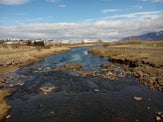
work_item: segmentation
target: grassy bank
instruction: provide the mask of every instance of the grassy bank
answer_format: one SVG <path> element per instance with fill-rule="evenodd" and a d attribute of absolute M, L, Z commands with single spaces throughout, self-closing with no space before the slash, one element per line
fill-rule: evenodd
<path fill-rule="evenodd" d="M 0 69 L 0 73 L 6 73 L 6 72 L 15 70 L 23 66 L 40 60 L 47 56 L 54 54 L 60 53 L 60 52 L 69 50 L 69 47 L 63 46 L 53 46 L 47 49 L 46 49 L 42 47 L 33 47 L 24 46 L 14 49 L 10 48 L 0 48 L 0 58 L 1 56 L 0 62 L 1 66 Z"/>
<path fill-rule="evenodd" d="M 119 44 L 113 43 L 105 45 L 107 44 L 105 44 L 103 48 L 94 48 L 89 51 L 91 53 L 99 56 L 106 57 L 112 62 L 117 63 L 124 64 L 128 66 L 128 70 L 132 71 L 134 74 L 139 80 L 141 82 L 147 86 L 152 89 L 157 89 L 161 91 L 163 91 L 163 47 L 163 41 L 159 41 L 161 42 L 145 42 L 134 44 L 127 43 Z"/>

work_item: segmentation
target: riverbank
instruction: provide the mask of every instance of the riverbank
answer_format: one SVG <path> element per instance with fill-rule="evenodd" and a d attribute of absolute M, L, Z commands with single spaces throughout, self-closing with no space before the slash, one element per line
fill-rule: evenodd
<path fill-rule="evenodd" d="M 162 41 L 160 42 L 156 42 L 153 44 L 154 42 L 145 42 L 138 44 L 134 44 L 112 45 L 108 45 L 101 48 L 94 48 L 90 50 L 89 49 L 89 53 L 108 58 L 108 60 L 114 63 L 119 63 L 125 65 L 126 72 L 127 71 L 131 71 L 137 77 L 140 82 L 152 89 L 156 89 L 162 91 L 163 91 L 163 62 L 162 64 L 163 58 L 163 43 Z"/>
<path fill-rule="evenodd" d="M 56 54 L 67 51 L 68 51 L 72 48 L 77 47 L 92 46 L 101 44 L 99 43 L 84 43 L 80 44 L 80 43 L 78 44 L 69 44 L 55 45 L 48 47 L 42 47 L 24 46 L 20 46 L 17 48 L 12 48 L 11 46 L 5 47 L 0 46 L 0 58 L 1 56 L 0 63 L 0 101 L 0 121 L 6 118 L 8 113 L 11 108 L 5 101 L 4 99 L 11 94 L 10 91 L 11 90 L 3 89 L 2 89 L 5 82 L 5 79 L 3 78 L 3 74 L 10 72 L 16 71 L 22 67 L 35 62 L 39 61 L 48 56 Z"/>
<path fill-rule="evenodd" d="M 16 92 L 6 99 L 8 104 L 12 106 L 8 117 L 5 122 L 30 122 L 36 121 L 43 122 L 47 121 L 49 122 L 53 121 L 57 122 L 88 121 L 100 121 L 98 122 L 106 121 L 110 122 L 119 121 L 133 122 L 137 121 L 144 122 L 154 122 L 158 120 L 162 121 L 163 96 L 162 92 L 156 90 L 152 90 L 138 82 L 138 81 L 130 71 L 125 75 L 126 71 L 122 69 L 122 64 L 111 63 L 106 58 L 102 58 L 88 53 L 89 48 L 90 49 L 94 47 L 82 47 L 78 48 L 74 48 L 69 51 L 59 54 L 44 58 L 43 60 L 24 67 L 15 72 L 5 74 L 4 78 L 6 79 L 5 88 L 11 88 Z"/>
<path fill-rule="evenodd" d="M 3 87 L 4 82 L 5 84 L 5 79 L 3 79 L 3 74 L 6 73 L 10 72 L 15 71 L 24 66 L 32 63 L 35 62 L 39 61 L 48 56 L 70 50 L 70 47 L 66 46 L 51 46 L 51 47 L 47 49 L 38 47 L 22 46 L 23 47 L 16 48 L 14 49 L 10 47 L 6 48 L 1 47 L 0 50 L 0 58 L 1 56 L 0 63 L 0 121 L 4 119 L 9 116 L 7 116 L 9 110 L 11 109 L 11 106 L 10 106 L 6 103 L 4 99 L 9 95 L 10 95 L 10 90 L 2 89 Z"/>

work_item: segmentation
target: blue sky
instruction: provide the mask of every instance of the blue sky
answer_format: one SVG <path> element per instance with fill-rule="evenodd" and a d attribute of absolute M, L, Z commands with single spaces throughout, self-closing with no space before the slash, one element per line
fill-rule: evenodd
<path fill-rule="evenodd" d="M 0 38 L 41 38 L 61 40 L 85 40 L 83 39 L 98 40 L 100 39 L 105 40 L 116 40 L 128 36 L 137 35 L 149 32 L 163 30 L 163 0 L 0 0 Z"/>

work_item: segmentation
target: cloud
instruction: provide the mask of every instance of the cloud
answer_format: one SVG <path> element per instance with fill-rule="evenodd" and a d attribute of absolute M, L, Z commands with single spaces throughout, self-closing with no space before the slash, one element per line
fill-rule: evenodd
<path fill-rule="evenodd" d="M 163 18 L 163 12 L 158 13 L 156 12 L 136 12 L 138 13 L 133 13 L 133 15 L 138 16 L 134 19 L 130 19 L 114 20 L 111 19 L 107 20 L 98 20 L 91 22 L 71 23 L 66 22 L 64 23 L 44 23 L 30 24 L 13 27 L 0 27 L 0 38 L 17 38 L 32 39 L 41 38 L 46 39 L 65 40 L 69 40 L 78 41 L 87 39 L 88 40 L 100 40 L 98 39 L 107 40 L 117 40 L 126 37 L 130 36 L 134 36 L 150 32 L 156 31 L 163 30 L 163 26 L 162 22 Z"/>
<path fill-rule="evenodd" d="M 141 5 L 136 5 L 134 6 L 130 7 L 133 9 L 142 9 L 144 7 Z"/>
<path fill-rule="evenodd" d="M 58 5 L 58 7 L 63 8 L 67 7 L 65 6 L 67 5 Z"/>
<path fill-rule="evenodd" d="M 156 2 L 163 2 L 163 0 L 151 0 L 149 1 Z"/>
<path fill-rule="evenodd" d="M 59 2 L 61 0 L 45 0 L 48 2 Z"/>
<path fill-rule="evenodd" d="M 90 19 L 85 19 L 86 22 L 88 22 L 100 20 L 106 20 L 117 19 L 121 20 L 126 19 L 136 19 L 142 17 L 152 17 L 153 18 L 158 16 L 162 11 L 152 11 L 150 12 L 138 12 L 126 14 L 119 14 L 110 16 L 106 16 L 101 18 L 90 18 L 92 19 L 88 18 Z"/>
<path fill-rule="evenodd" d="M 107 13 L 121 11 L 118 9 L 106 9 L 102 10 L 103 15 L 104 14 Z"/>
<path fill-rule="evenodd" d="M 11 5 L 16 5 L 23 4 L 29 1 L 30 0 L 0 0 L 0 4 Z"/>
<path fill-rule="evenodd" d="M 140 0 L 138 1 L 147 2 L 161 2 L 159 3 L 163 2 L 163 0 Z"/>

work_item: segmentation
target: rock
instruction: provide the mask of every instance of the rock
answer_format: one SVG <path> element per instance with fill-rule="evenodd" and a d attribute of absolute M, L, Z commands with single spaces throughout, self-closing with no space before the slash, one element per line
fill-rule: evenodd
<path fill-rule="evenodd" d="M 160 112 L 156 112 L 156 116 L 157 114 L 156 118 L 159 118 L 160 116 L 160 119 L 163 119 L 163 112 L 161 110 Z"/>
<path fill-rule="evenodd" d="M 161 120 L 161 117 L 160 116 L 156 116 L 156 120 L 159 121 Z"/>
<path fill-rule="evenodd" d="M 113 75 L 113 73 L 109 71 L 106 75 L 111 76 Z"/>
<path fill-rule="evenodd" d="M 9 80 L 13 80 L 14 78 L 14 76 L 13 75 L 9 75 Z"/>
<path fill-rule="evenodd" d="M 114 75 L 110 77 L 110 80 L 116 80 L 116 76 Z"/>
<path fill-rule="evenodd" d="M 8 115 L 7 114 L 6 119 L 8 119 L 12 116 L 10 115 Z"/>
<path fill-rule="evenodd" d="M 149 99 L 148 97 L 148 101 L 151 101 L 150 97 Z"/>
<path fill-rule="evenodd" d="M 18 82 L 17 85 L 19 86 L 23 86 L 24 84 L 24 82 Z"/>
<path fill-rule="evenodd" d="M 134 100 L 139 101 L 141 101 L 143 98 L 142 97 L 134 96 Z"/>
<path fill-rule="evenodd" d="M 135 122 L 139 122 L 138 118 L 137 120 L 136 118 Z"/>
<path fill-rule="evenodd" d="M 45 93 L 48 93 L 55 89 L 55 87 L 41 87 L 40 90 L 41 90 Z"/>
<path fill-rule="evenodd" d="M 101 90 L 97 89 L 93 89 L 94 92 L 99 92 Z"/>
<path fill-rule="evenodd" d="M 48 82 L 48 83 L 43 84 L 43 85 L 40 89 L 46 96 L 47 94 L 48 93 L 56 89 L 56 88 L 53 84 Z"/>
<path fill-rule="evenodd" d="M 120 72 L 118 75 L 118 77 L 123 78 L 121 77 L 125 77 L 126 73 L 124 72 Z"/>
<path fill-rule="evenodd" d="M 149 110 L 150 108 L 148 105 L 147 109 Z"/>
<path fill-rule="evenodd" d="M 41 104 L 38 106 L 43 107 L 43 105 Z"/>
<path fill-rule="evenodd" d="M 11 61 L 7 61 L 6 64 L 7 65 L 12 65 L 12 62 Z"/>
<path fill-rule="evenodd" d="M 143 77 L 144 73 L 141 71 L 136 71 L 134 75 L 138 78 L 141 77 Z"/>
<path fill-rule="evenodd" d="M 57 114 L 53 111 L 52 111 L 48 114 L 52 117 L 56 115 Z"/>
<path fill-rule="evenodd" d="M 9 84 L 10 89 L 11 88 L 15 86 L 13 84 Z"/>
<path fill-rule="evenodd" d="M 82 67 L 82 65 L 78 63 L 74 62 L 72 63 L 66 64 L 63 66 L 67 69 L 71 69 L 80 70 Z"/>

